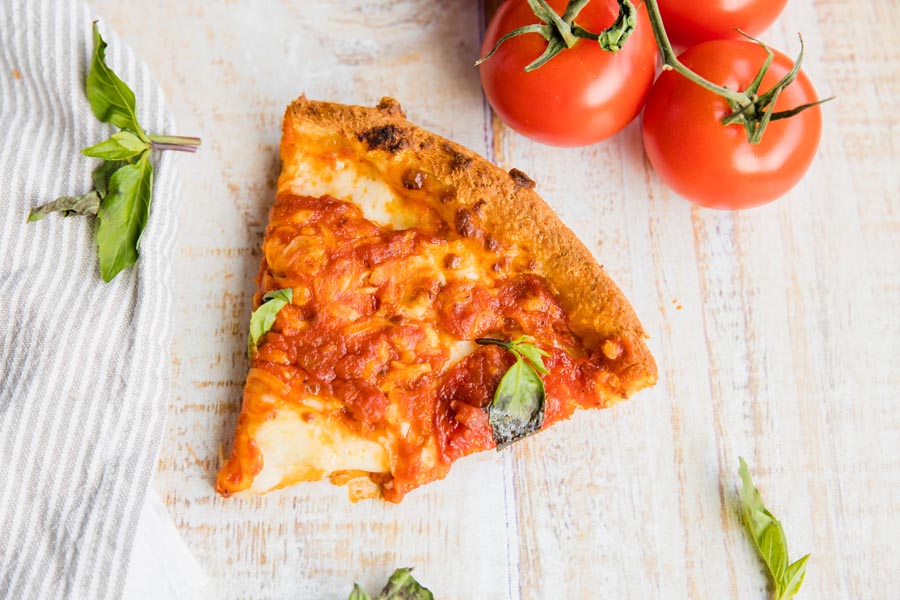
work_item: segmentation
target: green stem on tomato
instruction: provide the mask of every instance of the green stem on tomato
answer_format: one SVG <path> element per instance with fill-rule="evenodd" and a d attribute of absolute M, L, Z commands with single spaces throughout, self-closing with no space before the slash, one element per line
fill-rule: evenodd
<path fill-rule="evenodd" d="M 525 67 L 525 72 L 530 72 L 541 67 L 561 52 L 572 47 L 581 39 L 594 41 L 605 51 L 616 53 L 634 31 L 636 20 L 636 10 L 630 0 L 617 0 L 619 11 L 617 18 L 609 27 L 599 33 L 594 33 L 579 26 L 573 21 L 590 0 L 569 0 L 562 17 L 544 0 L 527 0 L 528 5 L 541 22 L 520 27 L 502 36 L 488 53 L 475 62 L 477 66 L 490 59 L 504 42 L 514 37 L 528 33 L 537 33 L 547 41 L 547 47 L 541 55 Z"/>
<path fill-rule="evenodd" d="M 566 23 L 572 24 L 577 16 L 581 11 L 591 0 L 571 0 L 567 5 L 562 18 Z"/>
<path fill-rule="evenodd" d="M 720 86 L 709 81 L 694 72 L 679 61 L 666 33 L 656 0 L 644 0 L 648 10 L 648 14 L 653 32 L 655 38 L 663 60 L 663 69 L 670 69 L 674 70 L 691 81 L 712 92 L 729 100 L 742 107 L 753 105 L 749 95 Z"/>
<path fill-rule="evenodd" d="M 763 93 L 758 93 L 761 84 L 773 61 L 774 54 L 770 48 L 760 41 L 738 30 L 743 35 L 763 48 L 767 56 L 751 84 L 743 91 L 732 90 L 713 83 L 694 72 L 680 62 L 666 34 L 657 0 L 644 0 L 648 8 L 648 14 L 653 32 L 662 57 L 664 70 L 674 70 L 692 82 L 721 97 L 729 104 L 732 112 L 722 118 L 722 126 L 739 125 L 744 126 L 749 144 L 759 144 L 770 121 L 788 118 L 802 111 L 833 99 L 829 98 L 784 111 L 774 112 L 774 106 L 778 97 L 795 79 L 799 73 L 804 51 L 803 40 L 800 36 L 800 52 L 790 71 L 769 90 Z"/>
<path fill-rule="evenodd" d="M 765 50 L 767 57 L 750 85 L 745 90 L 733 90 L 710 81 L 690 69 L 679 60 L 667 36 L 657 0 L 643 0 L 647 7 L 651 28 L 662 58 L 664 70 L 673 70 L 697 85 L 723 98 L 732 111 L 721 119 L 722 126 L 741 125 L 745 130 L 749 144 L 759 144 L 770 121 L 788 118 L 802 111 L 827 101 L 831 98 L 775 113 L 774 106 L 778 97 L 797 77 L 803 57 L 803 41 L 800 37 L 801 50 L 791 70 L 768 91 L 759 94 L 759 88 L 773 61 L 774 53 L 762 42 L 740 32 Z M 488 54 L 476 61 L 476 66 L 491 58 L 502 44 L 513 37 L 535 32 L 547 40 L 547 46 L 541 55 L 525 67 L 526 73 L 540 68 L 561 52 L 571 47 L 581 39 L 596 41 L 604 51 L 618 52 L 636 27 L 636 9 L 630 0 L 617 0 L 619 11 L 616 21 L 601 33 L 593 33 L 577 25 L 574 20 L 590 0 L 568 0 L 562 17 L 544 0 L 527 0 L 528 5 L 541 22 L 520 27 L 502 36 Z"/>

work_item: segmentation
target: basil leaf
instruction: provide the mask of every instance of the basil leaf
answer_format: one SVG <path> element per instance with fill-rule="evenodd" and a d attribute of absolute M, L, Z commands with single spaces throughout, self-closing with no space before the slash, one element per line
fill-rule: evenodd
<path fill-rule="evenodd" d="M 372 600 L 370 595 L 363 590 L 358 584 L 354 584 L 354 587 L 351 593 L 348 597 L 348 600 Z"/>
<path fill-rule="evenodd" d="M 108 194 L 102 201 L 98 214 L 100 223 L 97 233 L 98 253 L 102 280 L 110 282 L 119 272 L 135 263 L 138 257 L 139 240 L 147 221 L 152 193 L 152 167 L 146 154 L 138 162 L 120 167 L 110 176 Z"/>
<path fill-rule="evenodd" d="M 248 359 L 252 359 L 256 351 L 257 345 L 261 337 L 270 330 L 274 323 L 277 314 L 281 309 L 292 301 L 292 287 L 266 293 L 263 298 L 263 302 L 251 315 L 250 329 L 248 341 Z"/>
<path fill-rule="evenodd" d="M 412 568 L 399 568 L 394 571 L 384 588 L 375 600 L 433 600 L 433 594 L 426 588 L 420 585 L 411 574 Z M 364 591 L 358 584 L 355 583 L 348 600 L 372 600 L 371 596 Z"/>
<path fill-rule="evenodd" d="M 787 542 L 781 525 L 777 520 L 764 529 L 757 544 L 759 552 L 769 569 L 774 581 L 778 582 L 782 581 L 786 569 L 788 565 Z"/>
<path fill-rule="evenodd" d="M 62 212 L 65 217 L 77 214 L 95 215 L 98 211 L 101 201 L 100 196 L 96 190 L 93 190 L 81 196 L 62 196 L 49 203 L 37 207 L 31 210 L 28 217 L 27 222 L 34 222 L 42 219 L 51 212 Z"/>
<path fill-rule="evenodd" d="M 543 382 L 536 370 L 522 358 L 518 356 L 516 362 L 509 368 L 500 381 L 488 411 L 494 439 L 498 450 L 526 436 L 539 430 L 543 421 L 545 393 Z"/>
<path fill-rule="evenodd" d="M 62 212 L 64 217 L 75 215 L 97 215 L 102 199 L 107 195 L 109 182 L 113 173 L 126 163 L 119 161 L 104 161 L 92 174 L 94 189 L 87 193 L 80 196 L 62 196 L 50 202 L 34 208 L 29 214 L 27 222 L 34 222 L 42 219 L 51 212 Z"/>
<path fill-rule="evenodd" d="M 752 539 L 774 582 L 776 593 L 776 600 L 786 600 L 793 597 L 799 590 L 805 576 L 805 566 L 809 554 L 789 565 L 787 541 L 782 525 L 765 506 L 757 489 L 753 484 L 747 464 L 741 457 L 739 471 L 742 481 L 741 500 L 744 519 Z"/>
<path fill-rule="evenodd" d="M 92 179 L 94 187 L 101 199 L 106 197 L 108 191 L 109 181 L 113 173 L 126 163 L 121 161 L 105 161 L 92 173 Z"/>
<path fill-rule="evenodd" d="M 93 24 L 93 35 L 94 51 L 90 70 L 86 79 L 86 94 L 92 110 L 96 117 L 102 122 L 109 122 L 121 129 L 127 129 L 135 133 L 142 141 L 147 141 L 146 135 L 139 124 L 136 116 L 135 101 L 135 96 L 133 92 L 107 65 L 105 61 L 105 53 L 107 45 L 100 35 L 96 20 Z"/>
<path fill-rule="evenodd" d="M 511 350 L 520 353 L 524 358 L 528 360 L 532 367 L 540 374 L 548 374 L 549 370 L 545 367 L 542 358 L 550 355 L 538 346 L 530 344 L 522 343 L 521 339 L 511 342 Z"/>
<path fill-rule="evenodd" d="M 809 553 L 786 568 L 783 580 L 784 585 L 777 600 L 792 598 L 799 590 L 804 580 L 806 572 L 806 563 L 810 556 Z"/>
<path fill-rule="evenodd" d="M 86 148 L 81 151 L 83 155 L 98 158 L 117 161 L 130 159 L 150 149 L 150 145 L 139 138 L 134 134 L 129 131 L 121 131 L 114 134 L 108 139 L 93 146 Z"/>
<path fill-rule="evenodd" d="M 433 600 L 433 594 L 426 588 L 420 585 L 411 574 L 412 568 L 399 568 L 392 574 L 384 588 L 376 600 Z"/>
<path fill-rule="evenodd" d="M 497 345 L 511 352 L 517 360 L 502 377 L 488 410 L 494 440 L 498 450 L 540 429 L 544 416 L 545 394 L 543 382 L 540 375 L 549 373 L 541 358 L 550 355 L 538 346 L 526 342 L 526 335 L 507 342 L 490 338 L 480 338 L 475 340 L 478 345 Z"/>

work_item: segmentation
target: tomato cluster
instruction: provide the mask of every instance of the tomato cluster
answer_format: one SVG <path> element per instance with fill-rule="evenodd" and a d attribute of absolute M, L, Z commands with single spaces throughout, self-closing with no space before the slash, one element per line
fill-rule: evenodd
<path fill-rule="evenodd" d="M 534 69 L 533 62 L 553 45 L 555 18 L 540 16 L 545 25 L 540 25 L 528 0 L 506 0 L 496 10 L 485 34 L 480 69 L 483 90 L 496 113 L 513 129 L 535 141 L 558 146 L 582 146 L 602 141 L 624 128 L 643 110 L 642 133 L 646 154 L 660 178 L 679 194 L 701 206 L 729 209 L 744 208 L 770 202 L 787 192 L 802 178 L 814 158 L 821 132 L 821 115 L 815 90 L 803 71 L 792 72 L 794 61 L 774 50 L 770 67 L 764 68 L 769 48 L 740 34 L 761 34 L 781 12 L 786 0 L 645 0 L 633 13 L 633 28 L 618 52 L 604 51 L 596 41 L 597 33 L 611 27 L 622 9 L 623 0 L 592 0 L 585 2 L 547 0 L 547 5 L 562 19 L 578 4 L 577 16 L 568 20 L 579 38 Z M 665 70 L 653 83 L 659 51 L 665 64 L 679 67 Z M 693 45 L 676 58 L 669 39 L 680 45 Z"/>

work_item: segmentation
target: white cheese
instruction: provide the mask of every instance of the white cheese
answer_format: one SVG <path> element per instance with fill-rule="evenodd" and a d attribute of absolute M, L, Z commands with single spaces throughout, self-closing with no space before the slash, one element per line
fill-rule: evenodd
<path fill-rule="evenodd" d="M 316 197 L 328 195 L 338 199 L 354 202 L 362 209 L 365 218 L 381 225 L 390 225 L 397 229 L 407 229 L 415 224 L 415 215 L 403 211 L 397 195 L 378 173 L 367 173 L 364 166 L 338 161 L 333 165 L 314 160 L 300 161 L 296 167 L 281 183 L 281 188 L 285 188 L 295 194 Z"/>
<path fill-rule="evenodd" d="M 385 448 L 378 443 L 361 438 L 336 421 L 318 414 L 309 413 L 311 418 L 307 420 L 291 409 L 281 409 L 274 418 L 265 422 L 257 429 L 254 439 L 263 457 L 263 469 L 254 479 L 250 493 L 262 493 L 282 485 L 304 480 L 316 480 L 335 471 L 357 470 L 374 473 L 385 473 L 389 471 L 389 460 Z"/>

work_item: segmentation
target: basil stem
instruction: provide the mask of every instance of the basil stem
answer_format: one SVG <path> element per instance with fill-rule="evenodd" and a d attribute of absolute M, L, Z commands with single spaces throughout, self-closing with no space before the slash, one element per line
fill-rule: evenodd
<path fill-rule="evenodd" d="M 106 140 L 82 150 L 83 155 L 105 160 L 92 175 L 94 189 L 81 196 L 63 196 L 31 210 L 27 222 L 39 221 L 50 212 L 61 212 L 65 217 L 73 214 L 96 215 L 100 222 L 96 237 L 101 276 L 105 282 L 111 281 L 117 274 L 137 261 L 140 238 L 148 220 L 153 186 L 153 169 L 149 159 L 152 151 L 171 150 L 194 152 L 200 144 L 200 138 L 175 136 L 147 135 L 137 120 L 135 94 L 107 65 L 105 53 L 107 47 L 95 21 L 93 27 L 94 50 L 85 88 L 87 98 L 93 113 L 101 122 L 108 122 L 121 129 Z"/>

